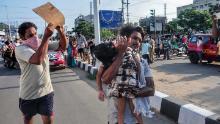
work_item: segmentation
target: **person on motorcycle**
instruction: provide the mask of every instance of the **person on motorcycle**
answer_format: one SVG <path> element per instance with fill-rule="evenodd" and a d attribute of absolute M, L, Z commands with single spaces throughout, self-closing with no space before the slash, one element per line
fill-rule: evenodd
<path fill-rule="evenodd" d="M 3 49 L 3 53 L 4 65 L 9 68 L 14 68 L 14 66 L 16 62 L 15 54 L 14 47 L 13 48 L 9 41 L 6 41 L 4 46 Z"/>
<path fill-rule="evenodd" d="M 174 34 L 171 40 L 172 49 L 178 49 L 178 45 L 177 40 L 175 36 Z"/>

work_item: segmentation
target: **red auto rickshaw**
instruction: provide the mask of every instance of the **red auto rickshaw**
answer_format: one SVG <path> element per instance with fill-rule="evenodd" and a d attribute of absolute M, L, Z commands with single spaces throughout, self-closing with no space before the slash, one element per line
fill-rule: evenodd
<path fill-rule="evenodd" d="M 199 60 L 199 57 L 198 52 L 199 52 L 197 48 L 197 44 L 199 36 L 200 37 L 202 37 L 202 42 L 203 40 L 202 47 L 202 60 L 204 60 L 208 62 L 208 63 L 212 63 L 214 61 L 219 61 L 218 59 L 217 52 L 218 48 L 217 47 L 217 42 L 216 42 L 211 34 L 194 34 L 196 35 L 191 35 L 193 36 L 189 39 L 188 44 L 188 55 L 191 63 L 196 64 L 198 64 Z"/>

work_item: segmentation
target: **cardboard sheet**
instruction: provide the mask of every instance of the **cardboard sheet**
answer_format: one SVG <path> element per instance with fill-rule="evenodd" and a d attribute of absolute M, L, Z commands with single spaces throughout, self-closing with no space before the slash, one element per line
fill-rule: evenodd
<path fill-rule="evenodd" d="M 33 9 L 33 11 L 41 17 L 48 23 L 52 23 L 54 26 L 55 27 L 59 25 L 61 25 L 61 26 L 65 24 L 65 19 L 63 14 L 53 5 L 49 2 L 47 3 L 42 5 L 38 7 Z"/>

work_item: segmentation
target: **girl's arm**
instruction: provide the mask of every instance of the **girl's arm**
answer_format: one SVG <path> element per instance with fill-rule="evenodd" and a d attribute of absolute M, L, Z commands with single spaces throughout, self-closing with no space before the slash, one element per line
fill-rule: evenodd
<path fill-rule="evenodd" d="M 98 97 L 100 101 L 104 101 L 104 95 L 105 97 L 102 85 L 101 77 L 104 71 L 103 65 L 100 65 L 100 66 L 97 73 L 96 77 L 96 81 L 98 92 Z"/>

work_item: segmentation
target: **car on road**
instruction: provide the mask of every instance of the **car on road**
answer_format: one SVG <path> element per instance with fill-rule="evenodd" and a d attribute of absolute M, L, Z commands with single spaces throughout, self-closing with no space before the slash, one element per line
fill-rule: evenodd
<path fill-rule="evenodd" d="M 197 45 L 198 39 L 200 37 L 202 37 L 203 44 L 202 47 L 202 60 L 204 60 L 208 62 L 208 63 L 212 63 L 213 61 L 217 61 L 217 42 L 215 42 L 215 40 L 212 36 L 211 34 L 194 34 L 196 35 L 192 35 L 188 42 L 188 55 L 191 63 L 196 64 L 198 64 L 199 60 Z"/>
<path fill-rule="evenodd" d="M 50 68 L 65 68 L 65 62 L 64 55 L 62 51 L 48 51 L 48 55 L 49 59 Z"/>

